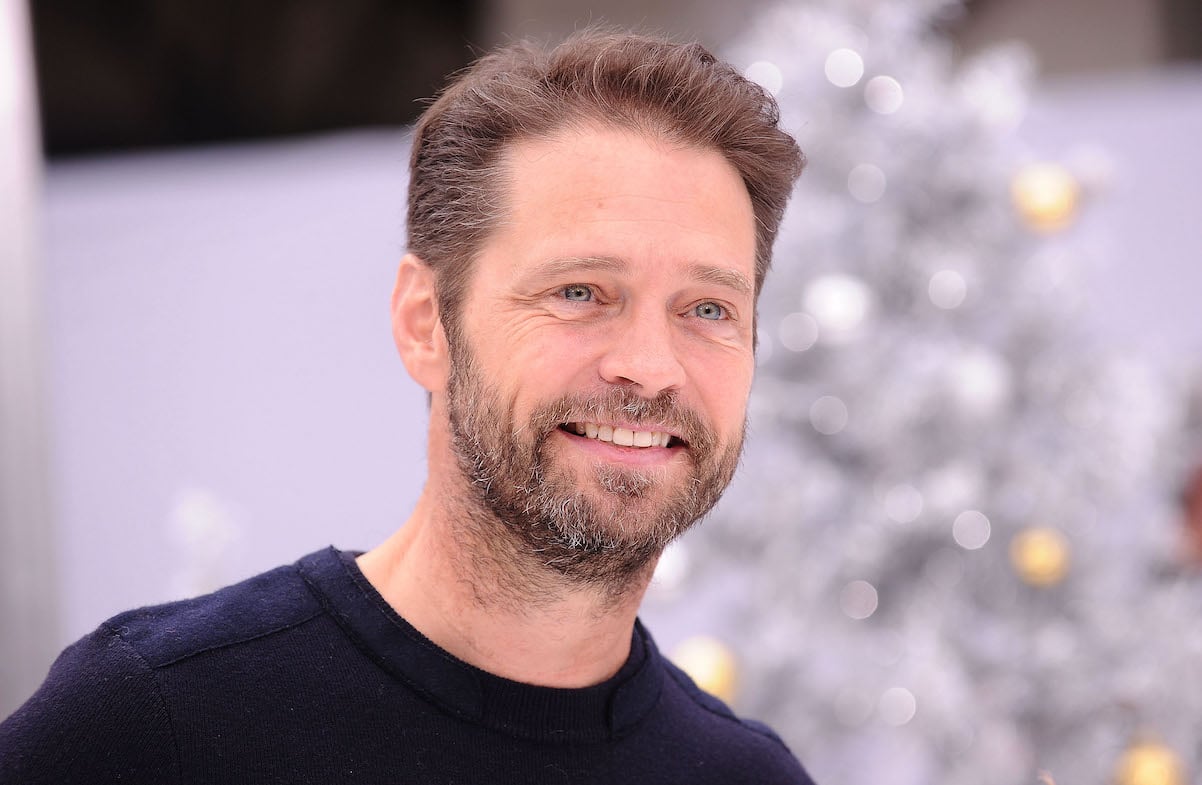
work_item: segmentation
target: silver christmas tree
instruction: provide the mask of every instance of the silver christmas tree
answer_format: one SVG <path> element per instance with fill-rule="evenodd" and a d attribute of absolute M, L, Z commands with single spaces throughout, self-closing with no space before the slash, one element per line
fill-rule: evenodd
<path fill-rule="evenodd" d="M 1096 162 L 1031 162 L 1015 132 L 1026 105 L 1032 63 L 1021 49 L 999 49 L 959 64 L 937 29 L 957 7 L 932 0 L 834 0 L 780 5 L 758 18 L 728 57 L 778 97 L 784 121 L 811 159 L 778 240 L 775 265 L 761 302 L 759 362 L 746 457 L 740 478 L 708 523 L 667 554 L 649 607 L 688 614 L 685 598 L 720 610 L 708 627 L 719 643 L 680 654 L 721 692 L 737 667 L 737 709 L 772 723 L 825 785 L 1084 783 L 1179 785 L 1202 774 L 1197 740 L 1202 729 L 1202 587 L 1176 561 L 1172 485 L 1179 477 L 1168 436 L 1174 421 L 1172 386 L 1131 358 L 1108 355 L 1078 329 L 1073 221 L 1101 179 Z"/>

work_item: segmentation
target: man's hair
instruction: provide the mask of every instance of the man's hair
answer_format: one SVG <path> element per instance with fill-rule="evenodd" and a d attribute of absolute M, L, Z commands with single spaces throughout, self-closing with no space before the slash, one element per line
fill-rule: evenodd
<path fill-rule="evenodd" d="M 489 233 L 504 216 L 504 152 L 517 141 L 546 138 L 567 127 L 593 124 L 626 129 L 679 144 L 718 151 L 738 170 L 750 197 L 756 220 L 756 294 L 770 263 L 772 246 L 792 187 L 805 162 L 793 138 L 779 128 L 779 109 L 770 95 L 699 45 L 675 43 L 652 37 L 589 28 L 548 51 L 523 40 L 486 55 L 461 72 L 419 119 L 412 143 L 408 205 L 408 250 L 434 269 L 444 326 L 454 340 L 458 332 L 458 310 L 473 262 Z"/>

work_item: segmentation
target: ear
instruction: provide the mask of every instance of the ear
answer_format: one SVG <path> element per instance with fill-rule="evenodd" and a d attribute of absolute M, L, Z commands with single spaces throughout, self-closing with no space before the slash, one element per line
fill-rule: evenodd
<path fill-rule="evenodd" d="M 391 318 L 393 337 L 401 358 L 411 377 L 429 392 L 439 392 L 445 389 L 449 368 L 449 353 L 446 339 L 438 311 L 434 273 L 421 259 L 412 254 L 406 254 L 400 262 L 391 301 Z"/>

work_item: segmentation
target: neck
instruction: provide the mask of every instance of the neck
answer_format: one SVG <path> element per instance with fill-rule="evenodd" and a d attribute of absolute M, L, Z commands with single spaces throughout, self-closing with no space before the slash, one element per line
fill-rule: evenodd
<path fill-rule="evenodd" d="M 637 610 L 650 578 L 653 565 L 621 587 L 580 584 L 544 565 L 503 534 L 503 525 L 462 499 L 473 498 L 461 488 L 442 488 L 431 479 L 411 517 L 397 533 L 358 560 L 363 573 L 395 610 L 429 639 L 462 660 L 491 673 L 515 681 L 553 687 L 581 687 L 596 684 L 615 674 L 627 658 Z"/>

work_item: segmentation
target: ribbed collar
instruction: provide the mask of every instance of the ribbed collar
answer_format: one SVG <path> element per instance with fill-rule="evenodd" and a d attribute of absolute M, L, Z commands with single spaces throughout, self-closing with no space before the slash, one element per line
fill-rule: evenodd
<path fill-rule="evenodd" d="M 662 688 L 663 664 L 651 638 L 641 624 L 636 621 L 629 658 L 617 674 L 602 684 L 577 690 L 534 686 L 497 677 L 462 661 L 435 645 L 395 612 L 359 570 L 354 554 L 330 547 L 300 559 L 296 567 L 346 633 L 386 671 L 454 715 L 522 738 L 569 742 L 599 741 L 622 736 L 629 731 L 653 708 Z"/>

